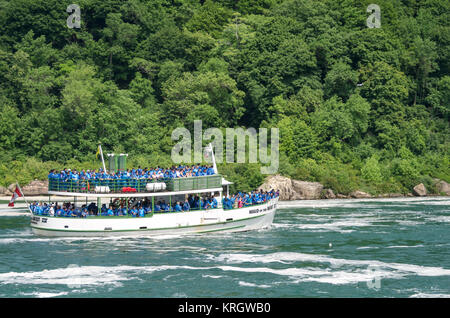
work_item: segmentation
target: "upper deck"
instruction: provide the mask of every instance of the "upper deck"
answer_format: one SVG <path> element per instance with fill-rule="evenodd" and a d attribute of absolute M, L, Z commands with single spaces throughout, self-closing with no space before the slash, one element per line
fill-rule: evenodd
<path fill-rule="evenodd" d="M 110 196 L 113 194 L 116 196 L 152 196 L 163 192 L 168 194 L 176 192 L 177 194 L 188 193 L 199 193 L 205 190 L 217 191 L 222 190 L 222 177 L 219 173 L 215 175 L 191 177 L 168 178 L 150 179 L 143 178 L 111 179 L 97 179 L 65 180 L 53 178 L 49 178 L 48 194 L 68 195 L 72 196 L 76 195 L 91 196 Z"/>

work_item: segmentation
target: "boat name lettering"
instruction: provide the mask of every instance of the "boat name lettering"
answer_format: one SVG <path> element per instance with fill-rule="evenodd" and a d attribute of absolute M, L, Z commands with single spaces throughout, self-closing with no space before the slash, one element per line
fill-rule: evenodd
<path fill-rule="evenodd" d="M 36 224 L 40 221 L 40 217 L 35 217 L 35 216 L 31 218 L 31 222 L 32 224 Z"/>
<path fill-rule="evenodd" d="M 264 211 L 261 209 L 253 209 L 255 210 L 250 210 L 249 213 L 250 214 L 258 213 Z"/>
<path fill-rule="evenodd" d="M 42 218 L 41 222 L 42 220 L 42 223 L 47 223 L 47 218 Z"/>

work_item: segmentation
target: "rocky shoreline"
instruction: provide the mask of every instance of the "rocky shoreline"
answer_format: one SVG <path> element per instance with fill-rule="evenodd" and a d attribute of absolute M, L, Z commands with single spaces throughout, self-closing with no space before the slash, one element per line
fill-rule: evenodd
<path fill-rule="evenodd" d="M 346 195 L 338 193 L 335 194 L 332 189 L 328 189 L 318 182 L 311 182 L 292 179 L 279 175 L 274 175 L 266 178 L 265 182 L 258 188 L 267 191 L 272 189 L 276 189 L 280 191 L 280 200 L 284 201 L 301 200 L 331 199 L 368 198 L 379 198 L 416 197 L 422 197 L 430 195 L 435 196 L 438 194 L 450 196 L 450 184 L 442 180 L 434 179 L 434 192 L 427 190 L 424 184 L 419 184 L 414 187 L 411 192 L 407 194 L 397 193 L 391 193 L 376 195 L 375 196 L 359 190 L 356 190 Z M 21 187 L 25 196 L 32 196 L 47 195 L 48 185 L 48 181 L 34 180 L 27 185 Z M 0 196 L 11 196 L 15 188 L 15 184 L 11 184 L 7 188 L 0 186 Z"/>
<path fill-rule="evenodd" d="M 21 189 L 25 196 L 32 196 L 47 195 L 48 193 L 48 180 L 44 181 L 38 180 L 32 180 L 28 185 L 22 186 L 21 185 Z M 15 183 L 11 184 L 6 188 L 0 185 L 0 196 L 5 196 L 12 195 L 12 194 L 15 190 L 16 184 Z"/>
<path fill-rule="evenodd" d="M 346 195 L 339 193 L 335 194 L 332 189 L 326 189 L 320 182 L 310 182 L 291 179 L 280 175 L 276 175 L 272 176 L 269 176 L 265 181 L 258 189 L 265 191 L 272 189 L 278 189 L 280 192 L 280 200 L 286 201 L 297 200 L 335 199 L 364 198 L 385 198 L 408 197 L 413 197 L 415 196 L 422 197 L 430 195 L 436 196 L 436 193 L 427 190 L 424 184 L 420 183 L 413 188 L 411 193 L 406 194 L 398 193 L 391 193 L 376 195 L 369 194 L 360 190 L 356 190 Z M 450 184 L 442 180 L 434 179 L 435 191 L 439 194 L 443 194 L 446 196 L 450 196 Z"/>

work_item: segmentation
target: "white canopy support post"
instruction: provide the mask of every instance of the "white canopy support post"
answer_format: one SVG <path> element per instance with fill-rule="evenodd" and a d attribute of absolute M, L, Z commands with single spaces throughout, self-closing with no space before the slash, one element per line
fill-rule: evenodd
<path fill-rule="evenodd" d="M 106 168 L 103 154 L 101 144 L 99 144 L 99 149 L 101 158 L 104 171 L 105 172 L 106 172 Z"/>
<path fill-rule="evenodd" d="M 215 157 L 212 145 L 213 144 L 209 143 L 208 148 L 207 148 L 211 155 L 211 157 L 213 165 L 214 173 L 217 174 L 218 174 L 218 171 L 215 159 Z"/>

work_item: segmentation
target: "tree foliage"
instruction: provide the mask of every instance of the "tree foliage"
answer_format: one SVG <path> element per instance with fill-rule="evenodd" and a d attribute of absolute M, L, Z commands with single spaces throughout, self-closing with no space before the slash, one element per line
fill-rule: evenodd
<path fill-rule="evenodd" d="M 280 173 L 319 182 L 343 193 L 364 185 L 371 192 L 394 190 L 408 192 L 415 182 L 437 177 L 449 181 L 450 47 L 450 2 L 437 0 L 409 1 L 377 1 L 381 9 L 381 28 L 368 28 L 366 24 L 369 1 L 297 0 L 220 1 L 174 0 L 81 0 L 77 2 L 81 9 L 81 29 L 67 28 L 67 4 L 56 0 L 0 0 L 0 183 L 7 186 L 23 170 L 22 181 L 45 176 L 43 170 L 71 163 L 84 167 L 95 166 L 94 155 L 99 141 L 109 150 L 130 153 L 130 162 L 142 165 L 170 164 L 171 131 L 180 125 L 192 130 L 194 120 L 201 119 L 204 127 L 275 127 L 280 129 Z M 246 168 L 238 164 L 220 166 L 237 183 L 236 189 L 248 190 L 263 181 L 256 164 Z"/>

